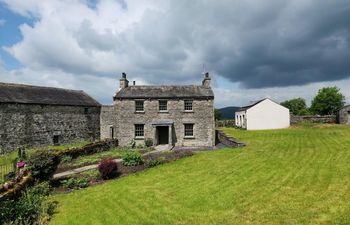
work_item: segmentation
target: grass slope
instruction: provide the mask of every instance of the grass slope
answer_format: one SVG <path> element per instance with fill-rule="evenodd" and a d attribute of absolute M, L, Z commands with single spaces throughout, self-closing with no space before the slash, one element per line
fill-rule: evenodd
<path fill-rule="evenodd" d="M 143 172 L 72 193 L 53 196 L 59 203 L 58 213 L 53 217 L 52 224 L 350 224 L 350 126 L 323 126 L 321 127 L 307 127 L 268 131 L 239 131 L 225 128 L 226 132 L 249 144 L 245 149 L 225 149 L 220 151 L 199 153 L 192 157 Z"/>

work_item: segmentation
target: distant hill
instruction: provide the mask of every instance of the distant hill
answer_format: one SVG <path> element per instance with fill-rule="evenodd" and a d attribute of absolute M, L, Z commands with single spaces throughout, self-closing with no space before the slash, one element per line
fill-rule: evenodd
<path fill-rule="evenodd" d="M 235 112 L 241 107 L 232 106 L 227 107 L 221 108 L 219 109 L 222 115 L 222 119 L 234 119 L 234 116 Z"/>

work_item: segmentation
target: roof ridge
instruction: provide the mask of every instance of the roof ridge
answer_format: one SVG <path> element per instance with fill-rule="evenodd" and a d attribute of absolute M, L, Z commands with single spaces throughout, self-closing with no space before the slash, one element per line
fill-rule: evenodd
<path fill-rule="evenodd" d="M 35 85 L 29 84 L 16 83 L 12 83 L 0 82 L 0 85 L 4 85 L 11 86 L 20 87 L 37 88 L 55 89 L 56 89 L 68 91 L 77 92 L 81 92 L 85 93 L 85 91 L 81 90 L 71 89 L 58 87 L 44 86 Z"/>

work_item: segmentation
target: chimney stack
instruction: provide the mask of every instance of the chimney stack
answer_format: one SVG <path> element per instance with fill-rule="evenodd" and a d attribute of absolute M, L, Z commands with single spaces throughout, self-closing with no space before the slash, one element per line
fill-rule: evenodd
<path fill-rule="evenodd" d="M 208 72 L 206 72 L 205 75 L 204 80 L 203 78 L 202 84 L 204 87 L 209 88 L 211 87 L 211 79 Z"/>
<path fill-rule="evenodd" d="M 122 89 L 128 87 L 129 83 L 129 82 L 126 77 L 126 73 L 123 72 L 122 74 L 122 78 L 120 80 L 120 89 Z"/>

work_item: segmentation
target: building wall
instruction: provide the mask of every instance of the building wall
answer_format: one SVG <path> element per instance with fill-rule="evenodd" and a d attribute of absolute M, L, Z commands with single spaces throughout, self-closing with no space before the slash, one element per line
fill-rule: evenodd
<path fill-rule="evenodd" d="M 54 145 L 54 136 L 57 135 L 60 144 L 83 140 L 90 140 L 99 139 L 100 135 L 100 107 L 86 107 L 64 106 L 40 105 L 14 104 L 0 104 L 0 154 L 13 151 L 17 148 L 22 146 L 31 147 L 50 145 Z M 85 107 L 89 110 L 85 114 Z"/>
<path fill-rule="evenodd" d="M 260 103 L 246 110 L 246 114 L 247 126 L 247 130 L 254 130 L 275 129 L 286 128 L 290 126 L 290 116 L 289 109 L 286 108 L 268 99 L 266 99 Z"/>
<path fill-rule="evenodd" d="M 115 131 L 115 123 L 114 125 L 115 119 L 115 113 L 114 106 L 102 106 L 101 109 L 100 120 L 101 124 L 100 131 L 101 135 L 101 139 L 105 139 L 112 138 L 111 131 L 111 127 L 113 127 Z"/>
<path fill-rule="evenodd" d="M 145 112 L 141 113 L 135 112 L 135 104 L 134 100 L 115 100 L 115 114 L 116 116 L 115 125 L 117 129 L 117 138 L 121 146 L 128 145 L 134 138 L 134 124 L 145 124 L 144 129 L 145 139 L 154 139 L 155 133 L 155 129 L 152 125 L 152 121 L 157 120 L 173 120 L 174 122 L 172 129 L 173 144 L 176 146 L 215 146 L 215 128 L 214 115 L 213 100 L 193 100 L 193 112 L 184 112 L 184 100 L 168 100 L 168 112 L 158 112 L 158 99 L 149 99 L 144 101 L 144 106 Z M 186 139 L 184 136 L 184 123 L 194 123 L 194 139 Z M 136 140 L 137 144 L 144 144 L 144 140 Z"/>
<path fill-rule="evenodd" d="M 350 105 L 346 106 L 339 110 L 338 113 L 337 117 L 338 123 L 343 124 L 350 124 L 350 116 L 349 118 L 350 110 Z"/>
<path fill-rule="evenodd" d="M 246 111 L 239 111 L 235 113 L 235 122 L 237 127 L 246 128 L 246 122 L 247 124 L 246 117 Z"/>

